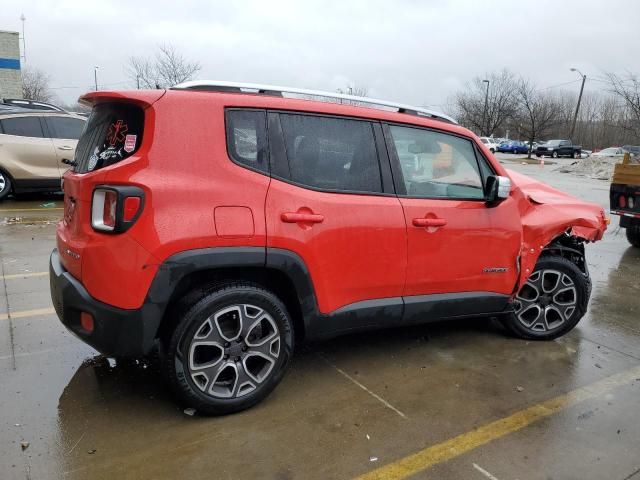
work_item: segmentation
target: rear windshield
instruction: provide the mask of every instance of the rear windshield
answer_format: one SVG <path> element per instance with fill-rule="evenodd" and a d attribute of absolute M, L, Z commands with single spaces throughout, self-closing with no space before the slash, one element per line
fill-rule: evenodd
<path fill-rule="evenodd" d="M 118 162 L 134 154 L 141 144 L 143 131 L 144 114 L 142 109 L 134 105 L 118 103 L 105 103 L 94 107 L 76 148 L 75 159 L 76 164 L 73 170 L 79 173 L 94 171 Z"/>

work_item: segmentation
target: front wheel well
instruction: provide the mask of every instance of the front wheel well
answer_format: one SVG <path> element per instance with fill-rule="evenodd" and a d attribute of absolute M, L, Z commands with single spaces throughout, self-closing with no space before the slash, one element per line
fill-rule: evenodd
<path fill-rule="evenodd" d="M 560 256 L 574 263 L 584 274 L 588 276 L 588 271 L 585 254 L 584 242 L 581 238 L 565 233 L 552 240 L 542 251 L 542 255 L 551 256 Z"/>
<path fill-rule="evenodd" d="M 304 339 L 304 320 L 297 289 L 289 277 L 280 270 L 263 267 L 239 267 L 235 268 L 213 268 L 192 272 L 182 277 L 174 289 L 166 308 L 155 338 L 164 338 L 173 331 L 179 321 L 177 314 L 185 304 L 194 303 L 205 294 L 219 287 L 223 284 L 239 281 L 254 283 L 275 294 L 285 305 L 291 317 L 295 336 L 296 343 Z"/>

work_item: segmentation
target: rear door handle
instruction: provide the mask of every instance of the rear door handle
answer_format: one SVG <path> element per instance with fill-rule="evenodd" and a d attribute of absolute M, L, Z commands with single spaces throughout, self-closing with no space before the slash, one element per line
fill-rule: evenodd
<path fill-rule="evenodd" d="M 320 223 L 324 221 L 324 216 L 319 214 L 304 213 L 292 212 L 286 212 L 281 214 L 281 220 L 286 223 Z"/>
<path fill-rule="evenodd" d="M 414 226 L 419 227 L 441 227 L 447 225 L 447 220 L 440 218 L 414 218 L 412 222 Z"/>
<path fill-rule="evenodd" d="M 73 150 L 73 147 L 69 146 L 59 146 L 58 149 L 63 150 Z"/>

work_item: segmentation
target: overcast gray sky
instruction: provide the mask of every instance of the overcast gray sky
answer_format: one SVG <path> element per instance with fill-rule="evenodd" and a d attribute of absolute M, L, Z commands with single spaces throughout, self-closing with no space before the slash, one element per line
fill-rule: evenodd
<path fill-rule="evenodd" d="M 604 71 L 640 73 L 640 0 L 531 1 L 360 0 L 352 1 L 212 1 L 117 0 L 97 2 L 89 0 L 1 0 L 0 30 L 21 30 L 20 14 L 25 14 L 27 64 L 49 72 L 55 92 L 64 102 L 71 102 L 93 86 L 93 66 L 99 66 L 98 77 L 100 88 L 119 89 L 133 86 L 124 73 L 128 57 L 151 55 L 158 44 L 169 43 L 203 66 L 197 78 L 266 83 L 329 90 L 352 84 L 367 86 L 370 96 L 416 104 L 438 106 L 445 103 L 448 96 L 475 76 L 504 68 L 529 77 L 542 87 L 577 81 L 560 88 L 579 89 L 579 77 L 568 69 L 575 66 L 590 77 L 600 77 Z M 602 83 L 587 82 L 587 89 L 602 89 Z"/>

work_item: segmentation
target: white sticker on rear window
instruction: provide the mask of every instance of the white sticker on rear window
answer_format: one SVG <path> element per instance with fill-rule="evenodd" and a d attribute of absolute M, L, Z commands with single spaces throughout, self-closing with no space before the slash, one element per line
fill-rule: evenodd
<path fill-rule="evenodd" d="M 134 151 L 135 149 L 136 142 L 137 138 L 137 135 L 128 134 L 125 138 L 124 147 L 123 146 L 124 151 L 129 153 Z"/>
<path fill-rule="evenodd" d="M 88 171 L 92 171 L 96 166 L 98 161 L 98 156 L 99 150 L 96 146 L 93 153 L 90 157 L 88 162 L 87 169 Z"/>

